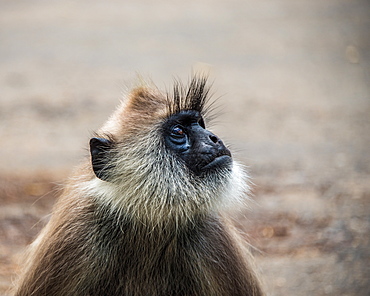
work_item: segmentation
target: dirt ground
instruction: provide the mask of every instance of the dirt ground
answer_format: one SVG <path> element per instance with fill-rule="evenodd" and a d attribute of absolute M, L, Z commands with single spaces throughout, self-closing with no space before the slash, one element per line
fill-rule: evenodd
<path fill-rule="evenodd" d="M 168 88 L 174 76 L 186 80 L 192 69 L 209 70 L 222 111 L 219 119 L 211 125 L 213 131 L 231 145 L 235 157 L 247 166 L 254 184 L 252 199 L 247 209 L 235 213 L 236 224 L 244 231 L 246 239 L 255 247 L 254 252 L 268 295 L 370 295 L 370 42 L 370 2 L 363 0 L 292 1 L 284 0 L 254 1 L 250 0 L 214 1 L 91 1 L 1 0 L 0 6 L 0 295 L 12 295 L 8 290 L 21 265 L 21 254 L 47 221 L 60 187 L 76 163 L 87 155 L 87 143 L 92 132 L 102 124 L 117 104 L 123 92 L 133 84 L 138 73 L 151 79 L 162 89 Z"/>

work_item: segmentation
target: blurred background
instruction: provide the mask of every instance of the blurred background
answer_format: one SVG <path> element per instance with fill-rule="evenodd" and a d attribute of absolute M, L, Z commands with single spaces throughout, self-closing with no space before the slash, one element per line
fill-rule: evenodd
<path fill-rule="evenodd" d="M 370 2 L 362 0 L 291 1 L 287 0 L 173 1 L 22 0 L 10 1 L 0 0 L 0 295 L 10 295 L 8 290 L 19 268 L 20 255 L 47 221 L 59 187 L 75 165 L 88 155 L 87 144 L 92 132 L 100 126 L 114 109 L 125 91 L 133 84 L 138 73 L 153 80 L 162 90 L 170 89 L 174 77 L 187 81 L 193 70 L 208 71 L 214 84 L 213 90 L 222 108 L 222 116 L 211 126 L 213 131 L 231 145 L 237 159 L 246 165 L 253 179 L 253 201 L 249 208 L 235 216 L 236 223 L 246 234 L 246 238 L 255 248 L 254 253 L 269 295 L 369 295 L 370 291 L 370 61 Z"/>

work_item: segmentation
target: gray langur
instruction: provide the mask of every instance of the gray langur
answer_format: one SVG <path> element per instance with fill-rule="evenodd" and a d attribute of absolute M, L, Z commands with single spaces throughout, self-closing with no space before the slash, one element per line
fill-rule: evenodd
<path fill-rule="evenodd" d="M 187 87 L 176 82 L 172 93 L 162 93 L 156 88 L 145 85 L 138 87 L 131 92 L 105 124 L 90 141 L 90 160 L 79 167 L 67 183 L 61 196 L 55 206 L 51 219 L 30 248 L 24 270 L 16 288 L 15 296 L 45 295 L 60 296 L 84 295 L 88 296 L 117 295 L 184 296 L 209 295 L 252 296 L 263 295 L 261 287 L 253 269 L 250 256 L 237 232 L 224 214 L 227 204 L 238 202 L 243 199 L 248 188 L 245 174 L 239 164 L 233 160 L 230 151 L 218 137 L 206 129 L 204 120 L 209 94 L 206 77 L 194 76 Z"/>

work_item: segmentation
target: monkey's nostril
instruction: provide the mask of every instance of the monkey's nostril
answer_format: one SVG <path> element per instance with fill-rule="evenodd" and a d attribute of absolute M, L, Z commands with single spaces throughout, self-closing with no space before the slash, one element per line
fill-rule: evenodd
<path fill-rule="evenodd" d="M 218 138 L 214 135 L 211 135 L 209 136 L 212 142 L 217 143 L 218 142 Z"/>

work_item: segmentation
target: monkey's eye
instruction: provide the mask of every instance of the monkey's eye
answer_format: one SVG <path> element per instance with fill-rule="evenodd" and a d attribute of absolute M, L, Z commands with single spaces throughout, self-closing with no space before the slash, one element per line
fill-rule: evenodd
<path fill-rule="evenodd" d="M 187 141 L 187 136 L 183 127 L 179 126 L 174 126 L 171 131 L 170 138 L 173 144 L 178 145 L 184 145 Z"/>
<path fill-rule="evenodd" d="M 173 127 L 173 128 L 171 132 L 171 136 L 173 136 L 175 138 L 180 139 L 185 137 L 186 136 L 185 132 L 182 127 L 178 126 L 177 126 Z"/>

